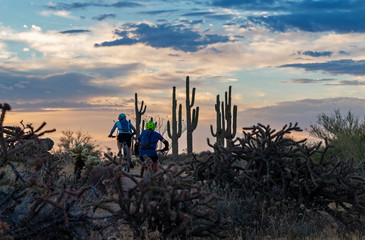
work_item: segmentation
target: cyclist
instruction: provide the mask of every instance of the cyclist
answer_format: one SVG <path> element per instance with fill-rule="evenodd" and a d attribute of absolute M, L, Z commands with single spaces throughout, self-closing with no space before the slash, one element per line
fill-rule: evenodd
<path fill-rule="evenodd" d="M 132 156 L 131 143 L 131 141 L 132 135 L 136 134 L 136 130 L 134 126 L 126 119 L 126 115 L 124 113 L 120 113 L 122 114 L 119 114 L 118 119 L 120 121 L 115 122 L 114 126 L 113 126 L 108 137 L 112 137 L 112 135 L 116 129 L 117 128 L 118 128 L 118 132 L 117 141 L 118 152 L 117 156 L 121 156 L 121 147 L 123 140 L 129 148 L 130 155 L 128 156 Z M 133 130 L 133 134 L 132 132 L 131 130 Z"/>
<path fill-rule="evenodd" d="M 144 156 L 145 156 L 149 157 L 152 161 L 153 171 L 155 172 L 157 171 L 158 163 L 158 158 L 156 150 L 158 141 L 159 141 L 163 142 L 165 146 L 163 150 L 161 151 L 166 151 L 169 149 L 169 145 L 168 141 L 163 138 L 161 134 L 155 131 L 156 126 L 154 122 L 150 121 L 151 122 L 147 122 L 145 126 L 146 130 L 143 130 L 139 137 L 138 135 L 138 137 L 135 146 L 136 153 L 138 153 L 138 148 L 139 150 L 139 156 L 141 161 L 143 162 L 144 160 Z"/>

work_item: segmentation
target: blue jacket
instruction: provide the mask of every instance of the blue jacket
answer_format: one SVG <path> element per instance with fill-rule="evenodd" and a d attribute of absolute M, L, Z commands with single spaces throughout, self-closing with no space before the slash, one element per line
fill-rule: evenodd
<path fill-rule="evenodd" d="M 145 155 L 149 157 L 156 156 L 157 154 L 156 150 L 158 141 L 163 141 L 164 139 L 160 133 L 153 131 L 150 136 L 149 139 L 149 145 L 145 147 L 140 146 L 142 147 L 141 148 L 139 152 L 139 156 L 142 157 Z M 141 142 L 142 136 L 147 134 L 149 130 L 143 130 L 141 134 L 138 136 L 137 140 Z"/>
<path fill-rule="evenodd" d="M 117 127 L 118 129 L 118 133 L 128 133 L 132 134 L 131 130 L 132 128 L 135 133 L 136 131 L 135 127 L 128 121 L 129 120 L 124 119 L 116 122 L 115 123 L 110 133 L 111 136 L 114 132 Z M 121 121 L 127 121 L 129 125 L 129 130 L 125 132 L 123 131 L 122 130 L 122 125 Z"/>

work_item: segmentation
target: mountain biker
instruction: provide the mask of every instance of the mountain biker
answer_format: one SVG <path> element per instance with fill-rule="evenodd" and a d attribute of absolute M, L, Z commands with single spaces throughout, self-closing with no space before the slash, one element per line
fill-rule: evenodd
<path fill-rule="evenodd" d="M 130 156 L 132 156 L 131 143 L 131 139 L 134 134 L 136 134 L 136 130 L 134 126 L 126 119 L 126 115 L 124 113 L 120 113 L 122 114 L 119 114 L 118 119 L 120 121 L 115 122 L 114 126 L 112 128 L 108 137 L 112 137 L 112 135 L 116 129 L 117 128 L 118 128 L 118 132 L 117 141 L 118 152 L 117 156 L 121 156 L 121 147 L 123 140 L 129 148 Z M 130 131 L 133 130 L 133 133 Z"/>
<path fill-rule="evenodd" d="M 145 126 L 146 130 L 143 130 L 141 134 L 138 137 L 135 146 L 136 153 L 138 153 L 138 148 L 139 150 L 139 157 L 142 162 L 144 161 L 144 156 L 145 156 L 149 157 L 152 161 L 153 171 L 157 171 L 158 162 L 158 158 L 156 150 L 158 141 L 159 141 L 163 142 L 165 146 L 162 150 L 163 151 L 168 151 L 169 147 L 169 145 L 168 141 L 163 138 L 161 134 L 155 131 L 156 126 L 154 122 L 150 121 L 151 122 L 147 122 Z"/>

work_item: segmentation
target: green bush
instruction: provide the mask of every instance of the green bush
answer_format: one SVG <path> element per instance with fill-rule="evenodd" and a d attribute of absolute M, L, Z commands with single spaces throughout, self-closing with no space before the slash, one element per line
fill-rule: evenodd
<path fill-rule="evenodd" d="M 353 159 L 357 162 L 364 162 L 365 158 L 365 118 L 361 122 L 358 116 L 355 116 L 350 110 L 346 116 L 342 115 L 337 108 L 331 115 L 327 115 L 324 113 L 319 114 L 317 117 L 317 124 L 311 124 L 307 131 L 314 137 L 318 138 L 322 140 L 327 140 L 329 144 L 334 147 L 328 150 L 328 156 L 340 156 L 345 159 Z"/>

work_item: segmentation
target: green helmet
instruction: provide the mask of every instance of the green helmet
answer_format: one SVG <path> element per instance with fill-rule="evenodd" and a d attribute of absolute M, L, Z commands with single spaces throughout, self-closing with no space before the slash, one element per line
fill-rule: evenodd
<path fill-rule="evenodd" d="M 121 120 L 126 119 L 126 115 L 124 113 L 121 113 L 120 115 L 119 113 L 118 120 Z"/>
<path fill-rule="evenodd" d="M 154 122 L 150 121 L 151 122 L 147 122 L 145 126 L 147 130 L 155 130 L 156 126 Z"/>

